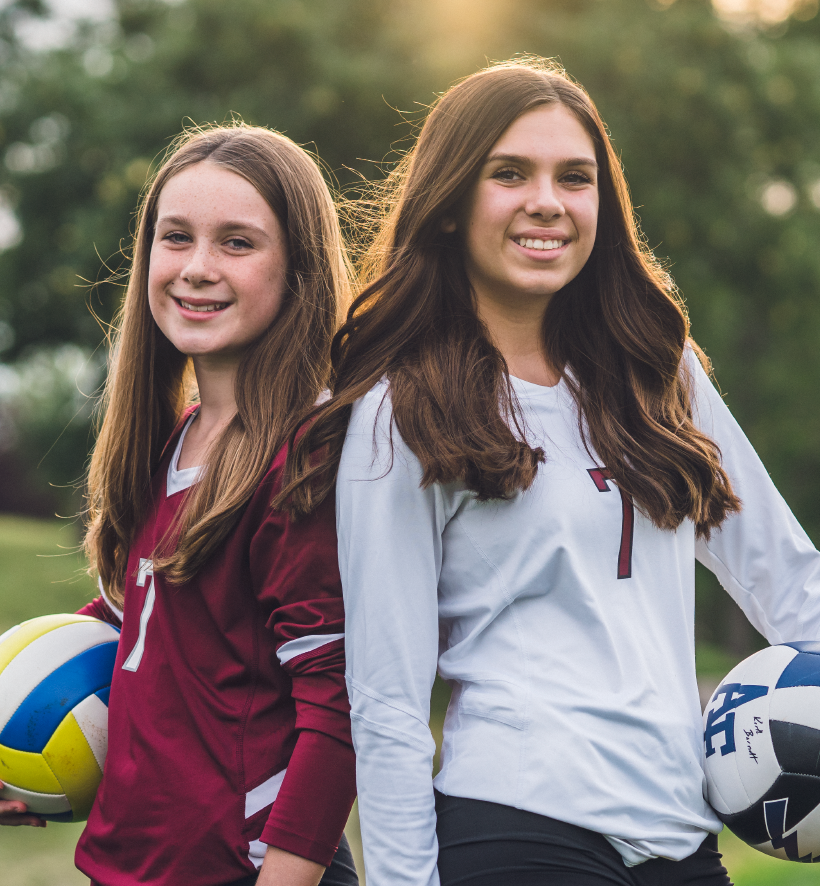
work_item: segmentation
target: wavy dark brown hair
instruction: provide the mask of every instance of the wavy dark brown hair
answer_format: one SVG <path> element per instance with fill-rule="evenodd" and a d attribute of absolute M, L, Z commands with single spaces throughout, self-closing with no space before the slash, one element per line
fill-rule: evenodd
<path fill-rule="evenodd" d="M 514 120 L 536 106 L 561 104 L 576 116 L 594 143 L 599 171 L 599 214 L 596 240 L 589 260 L 577 277 L 551 298 L 542 321 L 543 349 L 548 362 L 560 371 L 579 408 L 579 422 L 585 443 L 647 516 L 660 528 L 674 529 L 689 517 L 703 537 L 741 506 L 722 467 L 718 446 L 693 425 L 690 378 L 683 356 L 687 342 L 703 357 L 689 337 L 688 319 L 670 277 L 647 248 L 638 228 L 623 172 L 601 118 L 588 95 L 554 63 L 534 58 L 492 65 L 456 84 L 437 101 L 426 119 L 416 144 L 382 185 L 380 224 L 362 263 L 364 286 L 332 344 L 333 398 L 317 409 L 311 429 L 291 446 L 285 486 L 279 499 L 296 515 L 309 512 L 332 488 L 353 403 L 386 375 L 397 429 L 422 464 L 424 485 L 460 480 L 481 499 L 508 498 L 531 485 L 545 453 L 529 446 L 504 359 L 478 315 L 457 235 L 443 233 L 442 220 L 457 216 L 493 146 Z"/>
<path fill-rule="evenodd" d="M 237 125 L 188 130 L 172 146 L 143 199 L 138 213 L 131 271 L 123 304 L 114 325 L 111 365 L 102 401 L 102 421 L 88 472 L 85 552 L 112 600 L 121 603 L 129 547 L 150 506 L 150 485 L 166 442 L 196 394 L 190 360 L 170 343 L 153 320 L 148 303 L 148 272 L 160 191 L 174 175 L 200 162 L 209 162 L 242 176 L 263 195 L 286 232 L 288 253 L 287 290 L 281 309 L 267 331 L 247 349 L 238 370 L 235 387 L 237 412 L 207 453 L 208 471 L 188 494 L 167 551 L 158 551 L 154 566 L 175 583 L 189 579 L 225 539 L 300 417 L 312 407 L 329 380 L 329 345 L 349 303 L 350 275 L 333 201 L 316 162 L 290 139 L 265 128 Z"/>

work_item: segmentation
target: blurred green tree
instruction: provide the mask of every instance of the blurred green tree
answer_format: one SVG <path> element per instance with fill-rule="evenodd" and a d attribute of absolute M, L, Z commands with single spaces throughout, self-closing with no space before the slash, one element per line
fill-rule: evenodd
<path fill-rule="evenodd" d="M 95 348 L 101 332 L 85 304 L 90 289 L 82 281 L 96 282 L 121 265 L 120 244 L 127 244 L 130 218 L 152 163 L 186 122 L 224 121 L 233 114 L 284 131 L 300 141 L 321 143 L 323 159 L 333 168 L 370 155 L 394 122 L 392 110 L 380 100 L 381 90 L 397 79 L 402 60 L 381 38 L 372 44 L 367 35 L 390 29 L 381 4 L 349 0 L 305 4 L 286 0 L 252 0 L 230 8 L 216 0 L 199 0 L 173 5 L 157 0 L 119 0 L 116 21 L 84 26 L 67 47 L 47 53 L 31 53 L 4 75 L 3 88 L 8 98 L 0 115 L 4 139 L 3 190 L 21 225 L 23 240 L 0 259 L 1 316 L 15 333 L 6 353 L 12 358 L 30 346 L 75 341 Z M 93 292 L 92 307 L 108 321 L 120 296 L 117 286 L 101 285 Z"/>

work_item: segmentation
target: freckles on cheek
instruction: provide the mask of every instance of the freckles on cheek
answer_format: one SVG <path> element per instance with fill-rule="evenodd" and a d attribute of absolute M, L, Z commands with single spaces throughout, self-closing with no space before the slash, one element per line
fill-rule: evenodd
<path fill-rule="evenodd" d="M 150 261 L 148 269 L 147 282 L 149 297 L 159 297 L 171 283 L 175 280 L 176 276 L 173 267 L 160 258 L 155 261 Z"/>

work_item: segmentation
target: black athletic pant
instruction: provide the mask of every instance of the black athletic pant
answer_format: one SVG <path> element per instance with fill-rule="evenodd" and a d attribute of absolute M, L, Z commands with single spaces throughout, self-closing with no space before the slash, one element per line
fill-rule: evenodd
<path fill-rule="evenodd" d="M 359 886 L 359 881 L 350 847 L 346 838 L 343 834 L 339 846 L 331 864 L 327 869 L 320 882 L 320 886 Z M 234 882 L 228 886 L 253 886 L 257 880 L 257 875 L 255 874 Z"/>
<path fill-rule="evenodd" d="M 448 796 L 436 792 L 437 830 L 439 849 L 438 867 L 442 886 L 697 886 L 732 886 L 726 870 L 721 864 L 716 835 L 709 835 L 694 854 L 678 862 L 662 859 L 653 859 L 631 868 L 625 866 L 618 852 L 598 833 L 530 812 L 495 803 Z"/>

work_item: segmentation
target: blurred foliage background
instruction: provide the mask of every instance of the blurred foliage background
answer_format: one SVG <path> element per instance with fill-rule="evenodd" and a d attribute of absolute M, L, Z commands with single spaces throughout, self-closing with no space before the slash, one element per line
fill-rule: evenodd
<path fill-rule="evenodd" d="M 608 124 L 625 167 L 648 243 L 668 263 L 689 307 L 695 337 L 712 359 L 721 389 L 786 499 L 815 542 L 820 541 L 820 112 L 820 18 L 815 0 L 245 0 L 0 0 L 0 512 L 37 517 L 76 513 L 82 504 L 78 489 L 92 437 L 93 397 L 105 373 L 104 329 L 118 307 L 137 198 L 153 165 L 183 125 L 241 118 L 277 129 L 317 151 L 339 188 L 376 176 L 400 155 L 428 103 L 457 79 L 493 61 L 524 52 L 558 58 L 590 92 Z M 718 677 L 761 641 L 707 572 L 698 573 L 697 635 L 701 675 Z M 20 592 L 11 572 L 0 576 L 0 595 L 11 601 Z"/>
<path fill-rule="evenodd" d="M 77 488 L 91 440 L 92 396 L 105 372 L 104 324 L 111 320 L 120 296 L 136 202 L 151 167 L 186 122 L 225 121 L 233 115 L 280 130 L 317 151 L 341 189 L 362 176 L 374 178 L 406 147 L 426 104 L 455 80 L 491 61 L 529 52 L 557 58 L 587 87 L 603 113 L 624 163 L 648 242 L 669 264 L 689 306 L 695 336 L 713 360 L 720 388 L 788 501 L 814 540 L 820 538 L 820 411 L 815 407 L 820 381 L 820 20 L 815 0 L 452 0 L 202 0 L 5 0 L 0 18 L 0 511 L 38 515 L 75 513 L 82 503 Z M 699 574 L 698 638 L 717 669 L 760 642 L 710 576 Z"/>
<path fill-rule="evenodd" d="M 82 504 L 78 489 L 91 440 L 93 396 L 105 373 L 104 328 L 118 307 L 137 198 L 153 165 L 184 124 L 227 120 L 233 115 L 280 130 L 317 151 L 339 188 L 379 175 L 404 150 L 426 105 L 452 82 L 491 61 L 527 52 L 558 58 L 597 101 L 623 160 L 648 242 L 668 262 L 689 306 L 695 337 L 712 359 L 722 391 L 786 498 L 813 539 L 820 540 L 820 326 L 820 20 L 817 0 L 386 0 L 134 0 L 8 0 L 0 5 L 0 512 L 40 515 L 76 513 Z M 708 573 L 698 579 L 698 639 L 716 671 L 760 642 Z"/>

